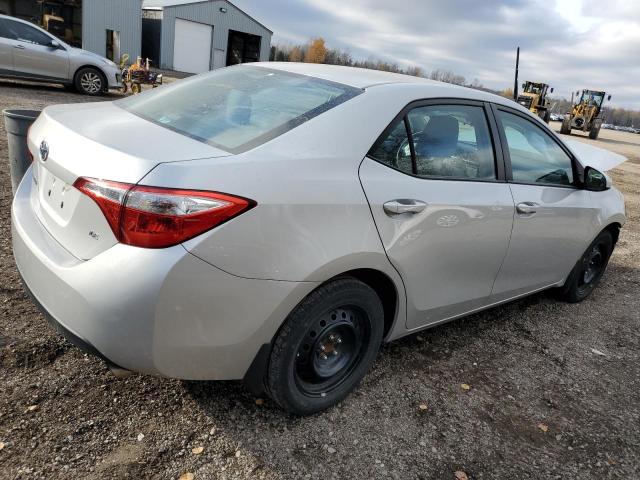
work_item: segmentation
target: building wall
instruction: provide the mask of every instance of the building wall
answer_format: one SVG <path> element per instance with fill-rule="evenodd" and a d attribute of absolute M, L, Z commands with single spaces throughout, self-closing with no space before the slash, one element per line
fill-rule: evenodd
<path fill-rule="evenodd" d="M 271 41 L 271 32 L 230 3 L 223 0 L 215 0 L 206 2 L 169 7 L 165 7 L 163 13 L 161 40 L 161 51 L 160 60 L 161 68 L 172 69 L 173 65 L 175 22 L 177 18 L 213 25 L 214 31 L 213 49 L 211 53 L 210 65 L 219 67 L 220 59 L 223 57 L 226 65 L 227 46 L 229 29 L 252 34 L 262 37 L 260 57 L 260 61 L 268 61 Z M 221 7 L 227 8 L 226 14 L 219 11 Z"/>
<path fill-rule="evenodd" d="M 128 53 L 132 63 L 141 53 L 142 11 L 142 0 L 83 0 L 83 33 L 82 44 L 83 48 L 103 56 L 106 56 L 106 30 L 120 31 L 120 49 L 122 54 Z"/>

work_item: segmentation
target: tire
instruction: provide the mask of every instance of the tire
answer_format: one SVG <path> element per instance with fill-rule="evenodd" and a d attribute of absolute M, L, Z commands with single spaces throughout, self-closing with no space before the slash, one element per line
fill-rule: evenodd
<path fill-rule="evenodd" d="M 331 407 L 347 396 L 360 382 L 376 358 L 382 340 L 384 323 L 382 303 L 376 293 L 367 285 L 351 277 L 344 277 L 321 286 L 302 301 L 288 317 L 274 340 L 265 382 L 269 395 L 284 410 L 297 415 L 308 415 Z"/>
<path fill-rule="evenodd" d="M 76 74 L 75 81 L 76 90 L 83 94 L 93 96 L 101 95 L 106 91 L 107 87 L 106 80 L 103 74 L 98 69 L 90 67 L 80 69 Z"/>
<path fill-rule="evenodd" d="M 589 138 L 593 140 L 595 140 L 598 138 L 602 122 L 600 119 L 597 119 L 593 122 L 591 130 L 589 132 Z"/>
<path fill-rule="evenodd" d="M 550 121 L 551 112 L 548 110 L 547 109 L 544 115 L 544 122 L 548 124 Z"/>
<path fill-rule="evenodd" d="M 570 134 L 571 132 L 571 119 L 570 115 L 566 115 L 563 120 L 560 131 L 561 134 Z"/>
<path fill-rule="evenodd" d="M 574 267 L 567 280 L 564 287 L 561 292 L 561 297 L 566 301 L 570 303 L 575 303 L 580 302 L 588 297 L 598 284 L 606 268 L 613 249 L 613 238 L 610 232 L 605 230 L 600 233 L 590 245 Z"/>
<path fill-rule="evenodd" d="M 132 83 L 131 88 L 132 93 L 135 95 L 136 95 L 142 92 L 142 85 L 138 83 Z"/>

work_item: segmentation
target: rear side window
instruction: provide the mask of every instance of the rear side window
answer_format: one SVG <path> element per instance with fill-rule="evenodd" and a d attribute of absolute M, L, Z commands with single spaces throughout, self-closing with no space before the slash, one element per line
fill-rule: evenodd
<path fill-rule="evenodd" d="M 498 118 L 503 129 L 507 141 L 511 163 L 513 181 L 521 183 L 536 183 L 562 185 L 571 185 L 573 181 L 573 170 L 571 158 L 543 129 L 532 122 L 521 117 L 498 109 Z"/>
<path fill-rule="evenodd" d="M 414 108 L 390 130 L 389 134 L 377 142 L 369 153 L 372 158 L 404 172 L 423 177 L 434 178 L 476 180 L 491 180 L 496 178 L 495 161 L 489 128 L 483 108 L 478 106 L 462 105 L 433 105 Z"/>
<path fill-rule="evenodd" d="M 28 43 L 45 46 L 50 45 L 53 39 L 41 31 L 22 23 L 14 21 L 7 20 L 5 26 L 6 32 L 8 36 L 5 38 L 9 38 Z"/>
<path fill-rule="evenodd" d="M 15 38 L 11 33 L 8 27 L 8 22 L 5 18 L 0 18 L 0 38 L 15 39 Z"/>
<path fill-rule="evenodd" d="M 153 90 L 143 94 L 116 102 L 121 107 L 151 122 L 233 153 L 249 150 L 282 134 L 361 93 L 360 89 L 307 76 L 259 67 L 239 66 L 231 68 L 218 70 L 184 80 L 172 86 Z"/>

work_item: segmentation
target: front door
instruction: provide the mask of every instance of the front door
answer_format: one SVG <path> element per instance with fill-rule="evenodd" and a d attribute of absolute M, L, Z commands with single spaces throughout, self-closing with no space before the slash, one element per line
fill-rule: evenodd
<path fill-rule="evenodd" d="M 507 158 L 507 174 L 516 209 L 509 251 L 494 287 L 492 301 L 499 301 L 554 285 L 564 280 L 588 245 L 592 227 L 597 221 L 598 210 L 590 202 L 590 193 L 577 185 L 575 163 L 569 154 L 538 121 L 506 108 L 497 107 L 496 115 Z"/>
<path fill-rule="evenodd" d="M 63 48 L 53 48 L 50 43 L 55 39 L 46 33 L 38 29 L 17 21 L 9 20 L 9 28 L 15 40 L 13 53 L 14 68 L 17 74 L 27 77 L 33 77 L 39 79 L 68 80 L 69 72 L 69 63 L 68 52 Z"/>
<path fill-rule="evenodd" d="M 407 328 L 413 328 L 435 323 L 480 308 L 487 303 L 495 279 L 507 251 L 512 226 L 514 206 L 509 186 L 502 179 L 502 157 L 500 151 L 496 159 L 492 138 L 497 134 L 490 126 L 486 110 L 482 103 L 452 101 L 444 103 L 424 102 L 413 108 L 406 109 L 378 140 L 361 164 L 360 178 L 384 247 L 390 260 L 403 278 L 407 294 Z"/>

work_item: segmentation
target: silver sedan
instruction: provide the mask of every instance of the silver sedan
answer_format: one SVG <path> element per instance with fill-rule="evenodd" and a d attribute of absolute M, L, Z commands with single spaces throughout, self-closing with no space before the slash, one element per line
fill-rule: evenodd
<path fill-rule="evenodd" d="M 50 106 L 32 126 L 27 143 L 35 161 L 16 194 L 12 215 L 14 256 L 25 285 L 53 323 L 78 345 L 103 358 L 113 369 L 198 380 L 243 379 L 253 391 L 266 391 L 284 410 L 307 415 L 334 405 L 356 387 L 374 361 L 381 343 L 551 287 L 570 303 L 584 300 L 599 283 L 625 220 L 624 201 L 605 172 L 626 159 L 596 148 L 559 139 L 545 124 L 512 101 L 487 93 L 403 75 L 325 65 L 261 63 L 221 69 L 113 103 Z"/>
<path fill-rule="evenodd" d="M 80 93 L 91 95 L 99 95 L 111 89 L 122 87 L 121 72 L 114 62 L 91 52 L 70 46 L 34 24 L 14 17 L 0 15 L 0 77 L 11 78 L 50 83 L 58 83 L 76 88 Z"/>

